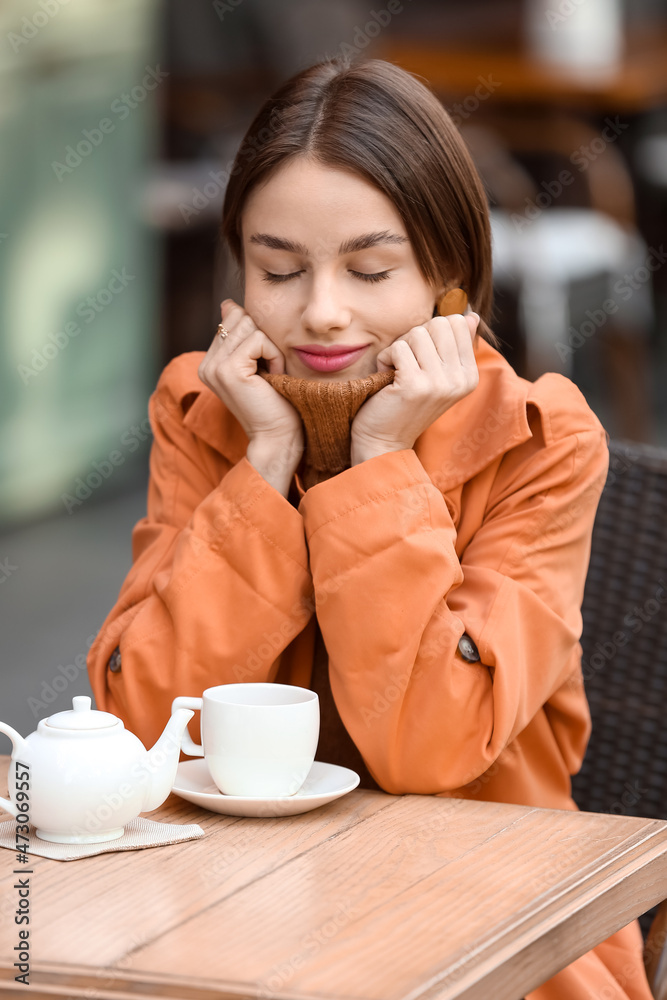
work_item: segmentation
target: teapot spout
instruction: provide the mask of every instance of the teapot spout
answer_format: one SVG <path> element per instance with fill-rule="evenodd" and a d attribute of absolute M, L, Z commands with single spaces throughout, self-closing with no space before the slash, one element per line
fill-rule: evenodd
<path fill-rule="evenodd" d="M 145 796 L 141 812 L 148 812 L 158 808 L 165 800 L 171 792 L 176 775 L 183 735 L 187 724 L 194 714 L 190 709 L 177 709 L 171 716 L 161 736 L 155 744 L 147 753 L 147 765 L 151 780 Z"/>

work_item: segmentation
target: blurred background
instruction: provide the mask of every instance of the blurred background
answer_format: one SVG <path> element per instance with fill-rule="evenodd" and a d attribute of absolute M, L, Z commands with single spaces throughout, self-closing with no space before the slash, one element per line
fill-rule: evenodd
<path fill-rule="evenodd" d="M 217 237 L 225 184 L 238 144 L 260 104 L 288 76 L 323 57 L 343 52 L 389 59 L 420 75 L 433 87 L 458 124 L 487 187 L 493 222 L 496 310 L 493 325 L 517 372 L 531 378 L 559 370 L 577 382 L 612 437 L 667 447 L 667 0 L 377 0 L 66 0 L 6 0 L 0 9 L 0 315 L 2 322 L 0 381 L 0 718 L 27 735 L 40 718 L 69 707 L 74 694 L 90 693 L 84 658 L 131 565 L 130 529 L 144 513 L 150 436 L 146 403 L 164 364 L 181 351 L 206 350 L 217 325 L 221 299 L 241 294 L 233 267 Z"/>

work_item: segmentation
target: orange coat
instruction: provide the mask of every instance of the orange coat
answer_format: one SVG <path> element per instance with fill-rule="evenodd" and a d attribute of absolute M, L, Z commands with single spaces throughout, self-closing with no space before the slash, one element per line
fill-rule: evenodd
<path fill-rule="evenodd" d="M 340 715 L 375 779 L 387 792 L 435 794 L 571 809 L 570 776 L 581 764 L 591 728 L 581 676 L 581 608 L 593 522 L 608 463 L 605 432 L 574 384 L 552 373 L 533 383 L 522 380 L 493 348 L 479 338 L 475 347 L 481 377 L 477 388 L 438 419 L 410 449 L 375 457 L 303 492 L 297 508 L 270 486 L 245 458 L 247 439 L 239 423 L 196 375 L 203 353 L 182 354 L 167 366 L 149 403 L 153 433 L 147 515 L 133 532 L 133 565 L 89 655 L 89 672 L 98 707 L 116 714 L 149 746 L 160 735 L 175 695 L 198 695 L 208 686 L 227 682 L 272 680 L 309 686 L 316 614 L 329 655 L 331 684 Z M 626 986 L 604 997 L 650 998 L 638 961 L 640 938 L 636 922 L 553 978 L 530 998 L 580 1000 L 622 975 Z M 457 648 L 465 630 L 479 647 L 480 662 L 467 663 Z M 121 671 L 109 672 L 108 661 L 119 646 Z"/>

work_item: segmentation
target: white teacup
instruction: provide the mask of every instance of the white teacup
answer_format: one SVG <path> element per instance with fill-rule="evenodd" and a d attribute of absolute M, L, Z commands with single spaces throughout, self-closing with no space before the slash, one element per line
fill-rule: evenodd
<path fill-rule="evenodd" d="M 242 796 L 276 797 L 295 794 L 303 784 L 313 764 L 319 736 L 319 700 L 316 692 L 297 686 L 262 682 L 226 684 L 205 689 L 202 697 L 177 697 L 172 703 L 172 713 L 177 707 L 201 711 L 202 746 L 194 744 L 186 729 L 182 743 L 183 752 L 192 756 L 204 756 L 213 780 L 223 794 Z"/>

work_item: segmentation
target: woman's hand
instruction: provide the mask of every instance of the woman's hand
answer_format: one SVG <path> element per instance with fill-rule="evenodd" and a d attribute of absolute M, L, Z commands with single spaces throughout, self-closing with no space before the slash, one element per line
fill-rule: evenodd
<path fill-rule="evenodd" d="M 259 358 L 267 359 L 270 373 L 282 374 L 285 370 L 284 356 L 276 346 L 256 325 L 249 314 L 230 298 L 221 303 L 222 322 L 229 335 L 223 339 L 216 334 L 198 370 L 199 377 L 222 401 L 241 424 L 249 440 L 247 457 L 260 474 L 285 496 L 303 452 L 304 443 L 301 419 L 295 408 L 256 372 Z"/>
<path fill-rule="evenodd" d="M 479 323 L 479 316 L 471 312 L 465 315 L 437 316 L 420 326 L 416 325 L 377 355 L 378 370 L 396 369 L 394 381 L 370 398 L 360 409 L 352 424 L 352 465 L 386 452 L 412 448 L 419 435 L 456 402 L 474 390 L 478 383 L 478 371 L 473 348 L 474 337 Z"/>

